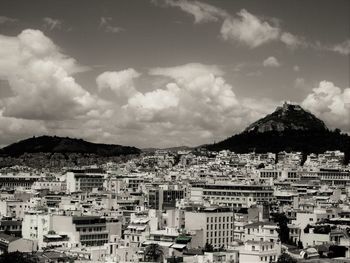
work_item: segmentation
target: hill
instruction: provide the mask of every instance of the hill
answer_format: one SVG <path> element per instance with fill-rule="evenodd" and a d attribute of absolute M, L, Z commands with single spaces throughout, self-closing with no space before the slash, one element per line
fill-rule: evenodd
<path fill-rule="evenodd" d="M 100 156 L 118 156 L 123 155 L 138 154 L 141 152 L 138 148 L 126 146 L 116 145 L 102 144 L 98 144 L 85 141 L 81 139 L 77 139 L 65 137 L 49 136 L 42 136 L 38 137 L 34 137 L 27 139 L 23 140 L 0 149 L 0 155 L 7 156 L 19 156 L 25 153 L 70 153 L 93 154 Z"/>
<path fill-rule="evenodd" d="M 350 138 L 347 134 L 343 134 L 337 129 L 334 131 L 329 130 L 323 122 L 307 111 L 298 105 L 285 104 L 281 107 L 278 107 L 274 112 L 248 126 L 242 133 L 230 137 L 220 142 L 206 146 L 206 149 L 218 151 L 226 149 L 239 153 L 245 153 L 253 151 L 258 152 L 272 152 L 276 153 L 282 151 L 300 151 L 306 154 L 311 153 L 322 153 L 328 150 L 340 150 L 346 153 L 346 162 L 348 162 L 350 153 Z"/>
<path fill-rule="evenodd" d="M 282 107 L 278 107 L 274 112 L 255 122 L 246 128 L 245 131 L 249 132 L 253 131 L 261 133 L 271 131 L 276 131 L 280 132 L 293 130 L 306 131 L 324 131 L 328 130 L 324 122 L 316 117 L 311 113 L 306 111 L 298 105 L 294 105 L 286 103 Z"/>

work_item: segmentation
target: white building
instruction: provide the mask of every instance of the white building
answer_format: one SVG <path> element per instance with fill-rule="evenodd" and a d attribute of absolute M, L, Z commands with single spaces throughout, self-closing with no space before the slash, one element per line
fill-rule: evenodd
<path fill-rule="evenodd" d="M 202 247 L 204 247 L 206 243 L 210 244 L 217 248 L 222 247 L 226 247 L 233 242 L 233 215 L 232 211 L 228 208 L 217 208 L 214 207 L 210 208 L 203 208 L 197 211 L 185 211 L 185 226 L 186 230 L 190 231 L 203 230 L 203 235 L 201 244 L 198 244 Z"/>
<path fill-rule="evenodd" d="M 107 174 L 101 169 L 83 169 L 79 170 L 71 170 L 66 173 L 67 191 L 70 193 L 72 193 L 80 191 L 86 192 L 90 192 L 94 189 L 97 189 L 102 190 L 104 185 L 104 181 Z"/>
<path fill-rule="evenodd" d="M 249 263 L 266 262 L 276 262 L 278 258 L 281 253 L 281 245 L 278 243 L 271 242 L 267 241 L 256 241 L 251 240 L 245 242 L 244 246 L 238 247 L 239 251 L 239 262 Z"/>

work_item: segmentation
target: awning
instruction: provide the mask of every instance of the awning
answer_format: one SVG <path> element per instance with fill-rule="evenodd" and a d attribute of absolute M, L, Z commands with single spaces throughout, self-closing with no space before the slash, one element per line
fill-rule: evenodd
<path fill-rule="evenodd" d="M 47 238 L 57 238 L 55 239 L 59 238 L 62 238 L 62 236 L 55 234 L 46 234 L 48 235 L 43 235 Z"/>
<path fill-rule="evenodd" d="M 148 240 L 144 242 L 143 241 L 143 245 L 158 244 L 159 246 L 168 247 L 172 246 L 174 244 L 173 242 L 159 241 L 152 240 Z"/>
<path fill-rule="evenodd" d="M 172 248 L 179 249 L 184 249 L 186 246 L 186 244 L 174 244 L 170 247 Z"/>
<path fill-rule="evenodd" d="M 181 235 L 177 237 L 176 240 L 177 241 L 179 241 L 179 243 L 183 242 L 187 242 L 186 243 L 191 241 L 192 237 L 190 236 L 185 236 Z"/>

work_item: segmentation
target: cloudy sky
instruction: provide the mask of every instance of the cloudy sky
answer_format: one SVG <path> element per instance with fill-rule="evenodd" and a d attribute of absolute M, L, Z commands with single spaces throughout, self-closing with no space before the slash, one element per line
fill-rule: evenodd
<path fill-rule="evenodd" d="M 187 0 L 124 0 L 117 1 L 55 0 L 22 1 L 16 0 L 1 0 L 0 5 L 0 145 L 5 145 L 24 138 L 45 134 L 83 138 L 95 142 L 110 143 L 148 147 L 191 146 L 218 141 L 243 130 L 247 125 L 273 110 L 284 101 L 298 103 L 325 121 L 330 128 L 338 127 L 350 133 L 350 86 L 349 82 L 350 26 L 350 2 L 346 0 L 311 1 L 251 0 L 238 1 L 214 0 L 193 1 Z"/>

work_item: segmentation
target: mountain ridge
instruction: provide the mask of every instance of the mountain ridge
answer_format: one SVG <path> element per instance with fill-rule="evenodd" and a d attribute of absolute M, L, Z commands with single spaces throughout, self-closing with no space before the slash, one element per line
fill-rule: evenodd
<path fill-rule="evenodd" d="M 19 156 L 25 153 L 72 153 L 95 154 L 101 156 L 114 156 L 134 154 L 138 154 L 142 151 L 136 147 L 117 145 L 110 144 L 94 143 L 90 142 L 80 139 L 65 137 L 43 135 L 43 136 L 34 137 L 25 139 L 9 145 L 0 149 L 0 155 L 7 156 Z"/>

